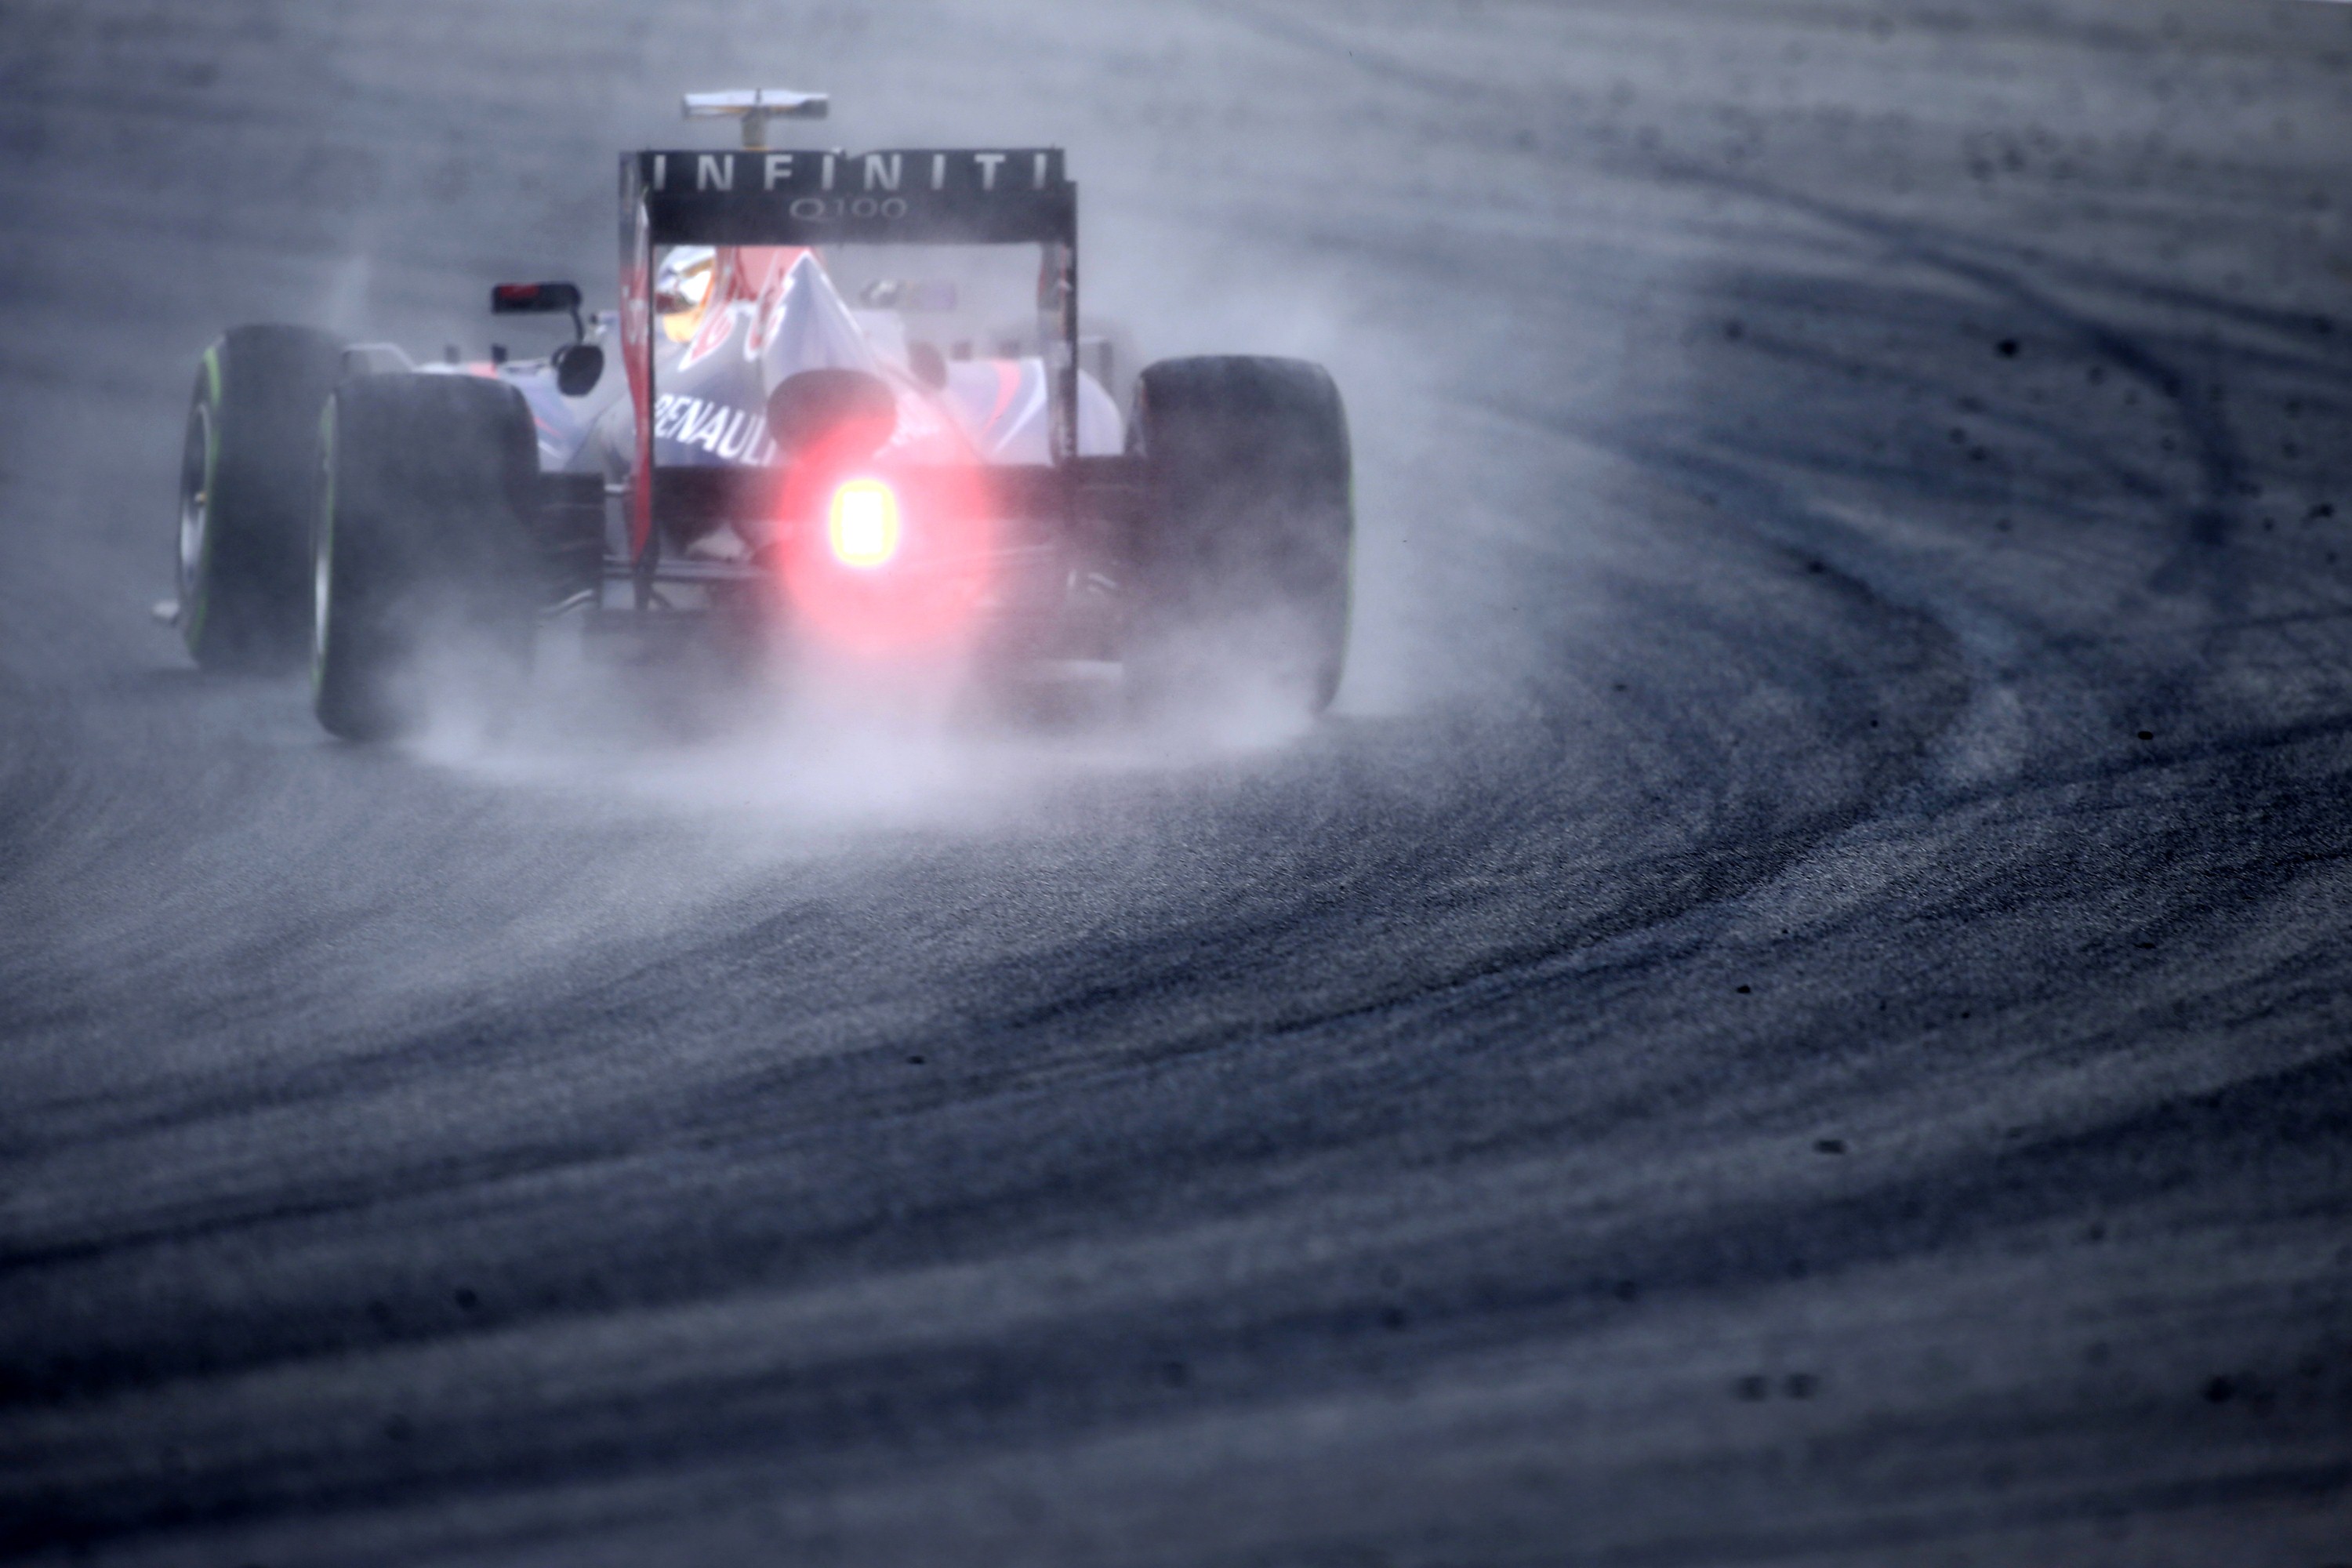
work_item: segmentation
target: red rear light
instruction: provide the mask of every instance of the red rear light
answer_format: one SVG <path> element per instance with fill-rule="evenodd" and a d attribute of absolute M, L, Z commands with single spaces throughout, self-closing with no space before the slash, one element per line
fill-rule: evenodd
<path fill-rule="evenodd" d="M 978 614 L 990 584 L 994 534 L 984 476 L 975 465 L 890 470 L 888 478 L 806 459 L 792 465 L 781 479 L 775 514 L 782 524 L 784 545 L 778 554 L 780 582 L 799 630 L 842 652 L 880 656 L 940 652 L 962 643 L 977 629 Z"/>
<path fill-rule="evenodd" d="M 894 489 L 877 479 L 862 478 L 846 480 L 833 491 L 826 512 L 826 541 L 834 557 L 846 567 L 870 571 L 887 564 L 898 554 L 901 538 L 900 505 Z"/>

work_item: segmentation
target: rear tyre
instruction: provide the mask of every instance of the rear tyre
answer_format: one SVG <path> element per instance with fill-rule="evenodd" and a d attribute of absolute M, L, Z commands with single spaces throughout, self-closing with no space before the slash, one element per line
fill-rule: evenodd
<path fill-rule="evenodd" d="M 319 496 L 313 533 L 312 666 L 315 711 L 328 731 L 352 741 L 377 741 L 412 732 L 438 713 L 454 710 L 495 723 L 512 703 L 529 660 L 542 584 L 531 542 L 539 481 L 535 429 L 528 406 L 515 388 L 488 379 L 451 374 L 394 374 L 352 380 L 335 392 L 320 422 Z"/>
<path fill-rule="evenodd" d="M 1141 372 L 1129 437 L 1144 460 L 1149 508 L 1135 559 L 1138 595 L 1125 658 L 1130 704 L 1147 712 L 1247 695 L 1312 713 L 1328 707 L 1340 682 L 1348 632 L 1353 522 L 1351 458 L 1344 408 L 1334 383 L 1322 367 L 1297 360 L 1230 356 L 1160 361 Z"/>
<path fill-rule="evenodd" d="M 191 404 L 180 482 L 177 552 L 178 625 L 197 665 L 210 670 L 262 671 L 298 668 L 306 640 L 312 458 L 320 410 L 340 375 L 341 344 L 330 334 L 294 325 L 253 325 L 233 329 L 206 351 L 199 368 Z"/>

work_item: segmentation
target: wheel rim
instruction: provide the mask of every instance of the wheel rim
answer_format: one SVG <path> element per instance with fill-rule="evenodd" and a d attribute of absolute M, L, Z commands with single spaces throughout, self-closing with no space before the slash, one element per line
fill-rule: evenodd
<path fill-rule="evenodd" d="M 209 403 L 198 401 L 192 411 L 188 437 L 184 457 L 178 531 L 178 584 L 183 622 L 193 615 L 200 587 L 208 538 L 212 481 L 213 416 Z"/>

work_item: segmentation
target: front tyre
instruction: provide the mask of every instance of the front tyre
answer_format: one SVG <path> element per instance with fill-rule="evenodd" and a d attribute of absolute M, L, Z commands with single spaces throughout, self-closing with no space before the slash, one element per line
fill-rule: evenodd
<path fill-rule="evenodd" d="M 377 741 L 412 732 L 437 713 L 455 709 L 494 722 L 511 701 L 530 658 L 542 576 L 531 545 L 539 482 L 535 428 L 527 404 L 514 388 L 485 378 L 438 374 L 364 377 L 346 383 L 330 399 L 318 433 L 319 491 L 312 553 L 312 673 L 316 715 L 330 732 L 351 741 Z"/>
<path fill-rule="evenodd" d="M 1141 372 L 1130 433 L 1144 462 L 1149 506 L 1134 562 L 1137 595 L 1126 658 L 1128 686 L 1135 705 L 1147 711 L 1240 697 L 1267 699 L 1294 710 L 1318 713 L 1330 703 L 1341 678 L 1349 626 L 1353 519 L 1351 456 L 1344 407 L 1333 380 L 1320 365 L 1287 359 L 1223 355 L 1158 362 Z"/>
<path fill-rule="evenodd" d="M 179 486 L 176 573 L 179 629 L 196 664 L 209 670 L 260 671 L 298 667 L 304 643 L 311 459 L 320 411 L 340 375 L 341 344 L 328 333 L 292 325 L 250 325 L 233 329 L 204 353 L 191 401 Z"/>

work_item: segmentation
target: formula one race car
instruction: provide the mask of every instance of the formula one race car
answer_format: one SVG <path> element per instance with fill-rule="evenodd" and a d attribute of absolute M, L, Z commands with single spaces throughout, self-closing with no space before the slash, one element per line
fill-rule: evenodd
<path fill-rule="evenodd" d="M 563 282 L 497 285 L 492 311 L 570 314 L 572 341 L 545 359 L 419 364 L 391 345 L 347 345 L 310 328 L 269 324 L 231 330 L 202 356 L 180 481 L 178 627 L 200 666 L 241 668 L 295 663 L 307 643 L 318 718 L 335 735 L 369 740 L 411 730 L 451 687 L 503 702 L 546 620 L 578 615 L 595 631 L 701 624 L 787 646 L 896 658 L 950 653 L 1119 660 L 1136 701 L 1180 702 L 1235 673 L 1310 711 L 1333 697 L 1346 645 L 1353 521 L 1349 444 L 1340 396 L 1323 368 L 1291 359 L 1205 356 L 1144 367 L 1122 419 L 1106 342 L 1079 335 L 1075 191 L 1058 149 L 770 150 L 769 119 L 823 116 L 822 96 L 770 90 L 688 96 L 688 117 L 740 116 L 742 150 L 644 151 L 621 157 L 621 309 L 583 321 L 580 289 Z"/>

